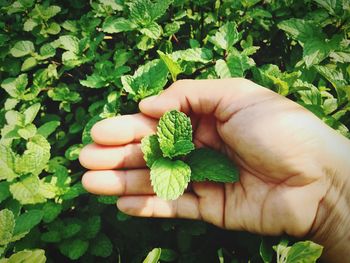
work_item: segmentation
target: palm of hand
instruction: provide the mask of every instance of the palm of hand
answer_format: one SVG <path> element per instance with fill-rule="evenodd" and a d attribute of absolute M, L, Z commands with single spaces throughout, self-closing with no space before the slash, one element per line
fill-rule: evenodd
<path fill-rule="evenodd" d="M 303 121 L 308 122 L 312 121 L 313 117 L 305 113 L 299 106 L 293 104 L 280 108 L 278 112 L 274 112 L 274 107 L 280 105 L 280 100 L 274 101 L 273 99 L 243 109 L 237 112 L 224 122 L 218 121 L 210 116 L 194 117 L 194 140 L 197 146 L 204 146 L 218 149 L 224 152 L 234 160 L 240 169 L 240 181 L 234 184 L 226 184 L 222 187 L 209 183 L 192 185 L 194 190 L 198 195 L 201 210 L 200 212 L 205 220 L 229 229 L 242 229 L 252 232 L 273 235 L 279 235 L 285 233 L 296 236 L 303 236 L 309 232 L 316 215 L 319 202 L 325 194 L 325 189 L 320 172 L 317 168 L 310 165 L 308 156 L 314 156 L 319 145 L 312 132 L 304 133 L 303 128 Z M 208 202 L 216 202 L 215 206 Z M 293 139 L 287 142 L 285 138 Z M 294 122 L 297 118 L 299 122 Z"/>

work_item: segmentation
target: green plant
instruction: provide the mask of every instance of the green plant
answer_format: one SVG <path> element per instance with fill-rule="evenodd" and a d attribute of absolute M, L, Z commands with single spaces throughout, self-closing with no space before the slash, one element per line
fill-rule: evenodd
<path fill-rule="evenodd" d="M 244 77 L 252 80 L 300 103 L 337 131 L 349 138 L 350 90 L 349 86 L 350 68 L 349 30 L 350 8 L 347 0 L 246 0 L 242 1 L 200 0 L 151 0 L 116 0 L 68 1 L 0 0 L 0 130 L 0 256 L 9 259 L 17 253 L 25 257 L 31 252 L 42 258 L 43 249 L 49 261 L 79 260 L 83 262 L 141 262 L 154 247 L 161 247 L 160 261 L 201 262 L 261 261 L 259 252 L 261 237 L 249 234 L 223 231 L 205 223 L 181 220 L 143 219 L 128 217 L 115 208 L 116 197 L 94 196 L 86 193 L 80 182 L 83 171 L 77 160 L 81 147 L 92 142 L 89 129 L 99 120 L 118 115 L 138 112 L 137 104 L 141 99 L 158 93 L 177 79 L 190 78 L 194 79 Z M 264 244 L 271 249 L 281 238 L 271 239 L 264 237 Z"/>
<path fill-rule="evenodd" d="M 194 149 L 194 145 L 192 142 L 192 128 L 190 119 L 184 113 L 174 110 L 165 113 L 161 118 L 158 124 L 157 130 L 157 134 L 144 137 L 141 142 L 141 146 L 147 166 L 150 168 L 150 177 L 154 191 L 158 196 L 167 200 L 177 199 L 185 190 L 190 180 L 195 181 L 202 181 L 207 180 L 219 182 L 233 182 L 238 181 L 238 171 L 231 161 L 225 155 L 211 149 Z"/>

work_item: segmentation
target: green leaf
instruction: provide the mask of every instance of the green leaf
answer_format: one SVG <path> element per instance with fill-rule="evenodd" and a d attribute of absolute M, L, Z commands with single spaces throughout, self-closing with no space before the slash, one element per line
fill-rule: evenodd
<path fill-rule="evenodd" d="M 26 109 L 23 113 L 25 118 L 24 120 L 24 124 L 29 124 L 33 122 L 39 111 L 41 106 L 40 103 L 35 103 Z"/>
<path fill-rule="evenodd" d="M 133 76 L 127 75 L 122 76 L 121 79 L 123 85 L 123 89 L 130 94 L 135 101 L 156 94 L 163 89 L 168 80 L 167 77 L 169 73 L 167 67 L 163 61 L 158 59 L 155 59 L 139 67 L 135 72 Z"/>
<path fill-rule="evenodd" d="M 83 146 L 82 144 L 77 144 L 70 146 L 65 152 L 65 157 L 69 160 L 74 161 L 72 160 L 77 160 L 79 156 L 79 154 Z"/>
<path fill-rule="evenodd" d="M 180 160 L 174 161 L 164 158 L 160 158 L 154 162 L 151 168 L 150 176 L 152 185 L 155 192 L 157 196 L 166 200 L 174 200 L 183 194 L 190 180 L 191 170 L 189 166 Z"/>
<path fill-rule="evenodd" d="M 14 172 L 14 169 L 15 155 L 13 152 L 11 148 L 0 143 L 0 180 L 4 180 L 11 181 L 17 177 L 19 176 Z"/>
<path fill-rule="evenodd" d="M 27 144 L 27 148 L 21 157 L 17 157 L 15 163 L 16 163 L 15 168 L 16 173 L 20 174 L 31 173 L 35 175 L 40 174 L 45 167 L 50 158 L 50 145 L 44 137 L 40 135 L 35 135 Z"/>
<path fill-rule="evenodd" d="M 55 56 L 56 52 L 56 49 L 49 43 L 48 43 L 41 46 L 40 51 L 40 57 L 41 55 L 40 59 L 45 59 L 50 58 L 54 56 Z"/>
<path fill-rule="evenodd" d="M 60 124 L 60 122 L 58 121 L 50 121 L 45 123 L 37 129 L 37 134 L 41 135 L 45 138 L 46 138 L 55 131 Z"/>
<path fill-rule="evenodd" d="M 151 168 L 151 167 L 156 160 L 162 157 L 162 153 L 160 149 L 158 140 L 156 135 L 151 135 L 144 137 L 141 141 L 141 149 L 144 155 L 144 158 L 148 167 Z"/>
<path fill-rule="evenodd" d="M 0 211 L 0 246 L 2 246 L 6 245 L 11 242 L 15 225 L 15 221 L 14 217 L 13 212 L 8 209 L 4 209 Z"/>
<path fill-rule="evenodd" d="M 14 235 L 17 235 L 23 233 L 28 232 L 34 227 L 40 223 L 43 217 L 43 211 L 39 210 L 29 210 L 29 211 L 22 214 L 18 217 L 16 218 L 16 222 L 14 230 Z"/>
<path fill-rule="evenodd" d="M 79 40 L 77 37 L 70 35 L 59 36 L 59 42 L 63 49 L 64 49 L 71 52 L 76 54 L 79 53 Z"/>
<path fill-rule="evenodd" d="M 323 247 L 311 241 L 301 241 L 296 243 L 288 250 L 286 263 L 296 263 L 294 262 L 303 263 L 311 263 L 316 262 L 316 260 L 320 257 L 322 253 Z"/>
<path fill-rule="evenodd" d="M 41 240 L 47 243 L 57 243 L 61 241 L 61 239 L 60 232 L 56 231 L 47 231 L 49 232 L 42 233 L 40 237 Z"/>
<path fill-rule="evenodd" d="M 163 153 L 164 157 L 170 157 L 170 158 L 181 155 L 186 155 L 195 148 L 192 142 L 192 127 L 190 119 L 183 113 L 175 110 L 173 110 L 165 113 L 161 118 L 158 124 L 157 130 L 157 134 L 160 147 Z"/>
<path fill-rule="evenodd" d="M 227 64 L 225 60 L 221 59 L 218 59 L 215 64 L 215 71 L 217 74 L 221 79 L 229 78 L 233 77 L 231 75 L 230 69 Z"/>
<path fill-rule="evenodd" d="M 89 218 L 87 220 L 83 226 L 83 235 L 84 239 L 91 239 L 95 237 L 99 232 L 101 228 L 101 217 L 96 215 Z"/>
<path fill-rule="evenodd" d="M 140 32 L 150 38 L 155 40 L 159 39 L 163 31 L 161 26 L 159 25 L 155 22 L 151 22 L 144 27 L 140 29 Z"/>
<path fill-rule="evenodd" d="M 35 125 L 33 124 L 27 124 L 25 127 L 18 129 L 18 133 L 20 136 L 22 138 L 26 140 L 27 140 L 31 138 L 36 135 L 37 130 Z"/>
<path fill-rule="evenodd" d="M 98 74 L 93 74 L 89 76 L 87 76 L 86 80 L 79 80 L 80 84 L 86 87 L 93 88 L 100 88 L 105 87 L 108 83 L 105 79 L 101 78 Z"/>
<path fill-rule="evenodd" d="M 143 263 L 158 263 L 160 259 L 161 255 L 161 254 L 162 249 L 160 248 L 154 248 L 153 250 L 148 253 L 147 257 L 144 259 Z"/>
<path fill-rule="evenodd" d="M 27 71 L 31 69 L 37 65 L 37 60 L 35 58 L 31 57 L 30 57 L 26 59 L 23 63 L 21 67 L 21 71 Z"/>
<path fill-rule="evenodd" d="M 191 170 L 191 180 L 196 181 L 203 181 L 207 180 L 226 183 L 227 182 L 236 182 L 239 178 L 239 174 L 238 170 L 231 160 L 225 155 L 221 153 L 211 149 L 205 148 L 201 148 L 193 151 L 186 157 L 186 163 L 190 166 Z"/>
<path fill-rule="evenodd" d="M 10 51 L 11 55 L 15 57 L 22 57 L 27 55 L 30 54 L 35 51 L 35 49 L 33 43 L 30 41 L 18 41 L 13 47 Z"/>
<path fill-rule="evenodd" d="M 3 182 L 0 182 L 0 203 L 7 199 L 9 197 L 10 197 L 9 187 L 9 183 L 5 181 L 1 181 Z M 0 172 L 1 174 L 1 170 Z"/>
<path fill-rule="evenodd" d="M 23 30 L 28 32 L 33 30 L 38 24 L 38 22 L 30 18 L 26 20 L 26 21 L 23 25 Z"/>
<path fill-rule="evenodd" d="M 46 202 L 44 206 L 42 212 L 43 210 L 43 220 L 45 223 L 49 223 L 53 221 L 53 220 L 57 218 L 57 216 L 61 213 L 62 209 L 62 208 L 61 204 L 59 204 L 52 202 Z"/>
<path fill-rule="evenodd" d="M 28 79 L 27 74 L 22 74 L 15 78 L 9 78 L 4 80 L 1 84 L 1 86 L 11 97 L 16 98 L 22 98 L 23 94 L 24 96 L 25 89 L 28 83 Z"/>
<path fill-rule="evenodd" d="M 213 56 L 212 52 L 210 49 L 202 48 L 190 48 L 192 49 L 188 49 L 176 51 L 170 54 L 168 54 L 172 59 L 176 61 L 180 60 L 190 62 L 208 63 L 212 60 Z"/>
<path fill-rule="evenodd" d="M 122 17 L 114 18 L 116 17 L 107 17 L 103 24 L 102 29 L 103 32 L 110 33 L 117 33 L 131 31 L 135 29 L 137 27 L 136 26 L 133 22 Z"/>
<path fill-rule="evenodd" d="M 183 72 L 181 66 L 174 60 L 168 55 L 158 50 L 157 52 L 162 60 L 163 60 L 172 76 L 172 78 L 175 83 L 177 76 L 177 75 Z"/>
<path fill-rule="evenodd" d="M 96 256 L 105 258 L 110 256 L 112 254 L 113 250 L 113 245 L 111 241 L 105 234 L 101 233 L 91 242 L 90 248 L 89 246 L 90 252 L 91 254 Z"/>
<path fill-rule="evenodd" d="M 36 249 L 34 250 L 24 250 L 16 253 L 11 256 L 6 263 L 45 263 L 46 261 L 45 251 L 41 249 Z"/>
<path fill-rule="evenodd" d="M 10 191 L 12 194 L 14 199 L 18 200 L 21 204 L 25 205 L 26 204 L 31 204 L 42 203 L 46 201 L 46 198 L 41 194 L 40 189 L 40 181 L 38 177 L 34 175 L 32 175 L 25 178 L 18 182 L 14 183 L 10 185 Z"/>
<path fill-rule="evenodd" d="M 227 22 L 227 23 L 220 27 L 218 32 L 213 36 L 209 38 L 210 43 L 211 42 L 217 47 L 224 50 L 229 51 L 230 51 L 233 45 L 240 41 L 242 34 L 237 31 L 237 27 L 235 23 L 233 22 Z"/>
<path fill-rule="evenodd" d="M 89 243 L 86 241 L 80 239 L 77 239 L 73 240 L 69 240 L 65 241 L 62 243 L 60 243 L 59 248 L 62 254 L 63 254 L 72 260 L 76 260 L 78 259 L 85 254 L 89 246 Z"/>

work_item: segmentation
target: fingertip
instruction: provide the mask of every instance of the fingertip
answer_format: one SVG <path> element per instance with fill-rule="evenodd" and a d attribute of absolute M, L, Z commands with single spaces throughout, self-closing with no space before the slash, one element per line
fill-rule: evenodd
<path fill-rule="evenodd" d="M 155 96 L 149 97 L 142 100 L 139 104 L 139 108 L 142 113 L 153 118 L 157 118 L 158 119 L 166 112 L 170 110 L 180 110 L 181 108 L 180 102 L 175 98 L 174 97 L 166 96 L 164 92 L 164 95 L 162 94 Z"/>
<path fill-rule="evenodd" d="M 134 139 L 134 131 L 133 127 L 129 123 L 127 117 L 117 117 L 105 119 L 96 123 L 92 128 L 90 133 L 93 141 L 99 144 L 106 145 L 112 145 L 128 143 Z M 124 119 L 122 123 L 121 118 Z"/>

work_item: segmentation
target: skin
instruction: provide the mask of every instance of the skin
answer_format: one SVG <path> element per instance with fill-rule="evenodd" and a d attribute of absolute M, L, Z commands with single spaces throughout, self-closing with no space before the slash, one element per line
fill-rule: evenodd
<path fill-rule="evenodd" d="M 280 235 L 285 233 L 293 236 L 311 239 L 324 246 L 323 258 L 329 262 L 343 262 L 344 258 L 350 258 L 350 184 L 349 180 L 350 166 L 350 142 L 301 106 L 265 88 L 245 79 L 238 78 L 221 80 L 184 80 L 178 81 L 160 95 L 148 98 L 140 102 L 140 114 L 126 115 L 99 121 L 90 132 L 95 143 L 83 148 L 79 158 L 82 165 L 90 170 L 85 173 L 82 179 L 83 186 L 91 193 L 120 196 L 117 205 L 119 209 L 130 215 L 146 217 L 176 217 L 203 220 L 228 230 L 243 230 L 266 235 Z M 193 136 L 196 147 L 210 147 L 224 152 L 238 165 L 240 172 L 240 182 L 222 184 L 209 182 L 199 183 L 192 183 L 187 192 L 175 201 L 165 201 L 155 196 L 150 183 L 149 172 L 144 162 L 140 148 L 140 141 L 144 136 L 155 133 L 158 120 L 165 112 L 176 108 L 191 117 L 194 132 Z"/>

